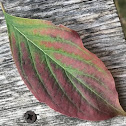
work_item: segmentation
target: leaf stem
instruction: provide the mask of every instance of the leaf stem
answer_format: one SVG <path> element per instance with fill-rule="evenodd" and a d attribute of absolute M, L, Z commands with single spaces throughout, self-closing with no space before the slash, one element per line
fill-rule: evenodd
<path fill-rule="evenodd" d="M 0 4 L 0 5 L 4 14 L 5 11 L 4 7 L 1 1 Z"/>

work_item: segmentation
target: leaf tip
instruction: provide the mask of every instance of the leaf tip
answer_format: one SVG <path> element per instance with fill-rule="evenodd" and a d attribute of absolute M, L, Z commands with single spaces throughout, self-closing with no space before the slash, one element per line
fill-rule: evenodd
<path fill-rule="evenodd" d="M 0 5 L 4 14 L 5 11 L 4 7 L 1 1 L 0 4 Z"/>

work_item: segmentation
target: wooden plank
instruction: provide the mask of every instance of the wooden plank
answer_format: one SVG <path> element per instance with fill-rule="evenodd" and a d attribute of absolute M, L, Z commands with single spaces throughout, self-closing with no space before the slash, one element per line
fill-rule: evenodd
<path fill-rule="evenodd" d="M 56 24 L 62 24 L 78 32 L 83 40 L 84 46 L 92 52 L 96 54 L 105 64 L 111 72 L 115 80 L 117 89 L 119 93 L 120 102 L 124 109 L 126 110 L 126 74 L 126 41 L 125 41 L 121 26 L 113 0 L 40 0 L 19 0 L 21 1 L 13 0 L 3 0 L 4 5 L 10 14 L 22 17 L 37 18 L 49 20 Z M 105 121 L 95 122 L 85 121 L 77 119 L 67 117 L 53 110 L 44 104 L 38 102 L 32 94 L 30 93 L 19 75 L 14 63 L 11 55 L 7 33 L 7 29 L 3 15 L 0 9 L 0 113 L 0 126 L 29 126 L 29 124 L 25 121 L 23 116 L 25 112 L 29 110 L 33 110 L 37 115 L 38 119 L 32 126 L 94 126 L 122 126 L 126 125 L 126 117 L 118 117 Z"/>

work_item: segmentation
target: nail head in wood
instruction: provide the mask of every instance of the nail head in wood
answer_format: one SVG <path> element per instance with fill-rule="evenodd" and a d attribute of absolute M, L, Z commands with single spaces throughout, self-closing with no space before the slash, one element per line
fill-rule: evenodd
<path fill-rule="evenodd" d="M 32 111 L 27 111 L 24 115 L 25 119 L 27 122 L 28 123 L 34 123 L 37 119 L 37 115 Z"/>

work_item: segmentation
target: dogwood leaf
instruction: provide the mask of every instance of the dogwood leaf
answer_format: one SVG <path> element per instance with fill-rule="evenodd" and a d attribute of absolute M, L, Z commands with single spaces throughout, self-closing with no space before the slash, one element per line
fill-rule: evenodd
<path fill-rule="evenodd" d="M 107 69 L 101 60 L 94 54 L 89 51 L 83 46 L 82 41 L 79 36 L 75 31 L 68 28 L 62 25 L 57 26 L 52 23 L 48 21 L 36 19 L 31 19 L 23 18 L 12 16 L 6 13 L 3 8 L 3 11 L 6 21 L 12 54 L 16 65 L 21 76 L 25 83 L 29 89 L 38 100 L 45 103 L 53 109 L 63 114 L 68 116 L 86 120 L 91 120 L 95 121 L 108 119 L 114 117 L 118 115 L 126 115 L 119 102 L 114 80 L 111 74 Z"/>

